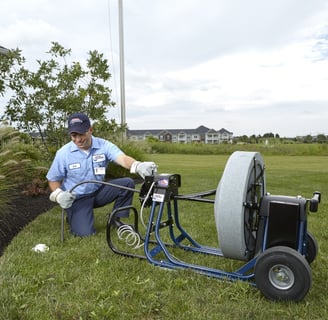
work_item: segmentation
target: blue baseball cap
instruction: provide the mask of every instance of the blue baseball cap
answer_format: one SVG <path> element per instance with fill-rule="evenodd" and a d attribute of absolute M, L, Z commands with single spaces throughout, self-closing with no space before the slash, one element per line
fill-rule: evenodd
<path fill-rule="evenodd" d="M 68 130 L 69 134 L 74 133 L 78 133 L 83 134 L 87 132 L 91 126 L 90 121 L 87 115 L 83 113 L 75 113 L 71 115 L 68 120 Z"/>

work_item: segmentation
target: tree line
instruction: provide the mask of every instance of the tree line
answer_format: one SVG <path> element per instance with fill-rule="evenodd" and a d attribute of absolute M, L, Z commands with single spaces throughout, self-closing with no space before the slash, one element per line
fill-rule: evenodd
<path fill-rule="evenodd" d="M 266 133 L 262 135 L 256 135 L 254 134 L 250 136 L 245 135 L 241 136 L 237 136 L 233 138 L 233 142 L 236 143 L 249 143 L 253 144 L 262 143 L 318 143 L 328 143 L 328 138 L 327 136 L 323 134 L 319 134 L 315 136 L 309 134 L 304 136 L 290 137 L 282 137 L 281 138 L 279 134 L 268 133 Z"/>

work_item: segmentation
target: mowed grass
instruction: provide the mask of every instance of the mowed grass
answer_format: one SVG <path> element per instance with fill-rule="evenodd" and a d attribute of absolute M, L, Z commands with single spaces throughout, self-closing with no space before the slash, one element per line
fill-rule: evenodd
<path fill-rule="evenodd" d="M 266 167 L 267 191 L 272 194 L 311 197 L 313 191 L 322 191 L 322 202 L 317 213 L 310 213 L 308 217 L 308 228 L 318 241 L 319 251 L 317 258 L 311 265 L 312 273 L 312 289 L 301 303 L 269 301 L 255 288 L 244 282 L 229 282 L 207 277 L 190 270 L 185 269 L 172 271 L 154 266 L 145 260 L 125 257 L 111 252 L 106 240 L 106 225 L 111 206 L 96 210 L 96 236 L 81 239 L 71 236 L 66 228 L 64 242 L 60 242 L 60 219 L 61 211 L 59 207 L 41 215 L 24 229 L 11 243 L 0 260 L 0 319 L 189 319 L 328 319 L 327 231 L 328 227 L 327 185 L 328 177 L 328 157 L 320 156 L 263 156 Z M 179 173 L 183 179 L 179 194 L 187 194 L 216 189 L 226 162 L 229 156 L 203 155 L 161 155 L 157 154 L 148 157 L 159 165 L 159 173 Z M 195 239 L 205 245 L 218 246 L 218 242 L 212 204 L 181 201 L 179 212 L 182 223 Z M 201 265 L 205 264 L 228 271 L 235 269 L 244 262 L 222 258 L 213 258 L 198 254 L 190 254 L 178 251 L 173 253 L 179 258 Z M 47 253 L 36 253 L 31 250 L 37 243 L 46 243 L 50 249 Z M 142 253 L 142 249 L 133 249 L 122 243 L 122 247 L 131 252 Z M 140 202 L 135 194 L 135 206 L 140 210 Z M 142 214 L 146 222 L 149 209 L 145 209 Z M 139 230 L 144 233 L 142 225 Z"/>

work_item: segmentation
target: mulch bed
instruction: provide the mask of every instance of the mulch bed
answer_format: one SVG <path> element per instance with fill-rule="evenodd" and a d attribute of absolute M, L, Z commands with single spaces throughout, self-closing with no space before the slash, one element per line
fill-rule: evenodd
<path fill-rule="evenodd" d="M 8 212 L 0 212 L 0 257 L 5 249 L 9 245 L 11 241 L 24 227 L 35 219 L 39 215 L 52 209 L 56 204 L 49 200 L 49 190 L 39 190 L 38 195 L 28 195 L 23 191 L 27 188 L 21 185 L 21 188 L 14 191 L 16 195 L 11 199 L 15 199 L 10 202 Z M 135 179 L 136 186 L 144 181 L 140 178 Z"/>
<path fill-rule="evenodd" d="M 20 192 L 15 196 L 14 200 L 10 203 L 9 207 L 8 212 L 0 212 L 0 256 L 2 255 L 5 248 L 9 245 L 11 241 L 24 227 L 35 219 L 39 215 L 53 208 L 55 204 L 50 201 L 48 194 L 40 194 L 35 196 L 25 195 Z"/>

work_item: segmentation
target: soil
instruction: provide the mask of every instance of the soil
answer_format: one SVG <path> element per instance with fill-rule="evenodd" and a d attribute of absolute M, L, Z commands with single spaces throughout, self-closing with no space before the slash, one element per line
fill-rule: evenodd
<path fill-rule="evenodd" d="M 0 212 L 0 256 L 2 255 L 5 248 L 9 245 L 11 241 L 24 227 L 35 219 L 39 215 L 51 209 L 55 204 L 50 201 L 48 194 L 28 195 L 21 192 L 17 191 L 17 195 L 15 196 L 14 200 L 10 202 L 8 212 Z"/>
<path fill-rule="evenodd" d="M 56 205 L 56 204 L 49 200 L 49 195 L 50 191 L 38 188 L 33 189 L 29 186 L 22 186 L 14 191 L 15 194 L 9 204 L 6 212 L 0 212 L 0 256 L 2 255 L 4 250 L 10 243 L 13 238 L 28 224 L 41 214 L 48 211 Z M 144 181 L 138 178 L 134 180 L 136 184 L 142 183 Z"/>

